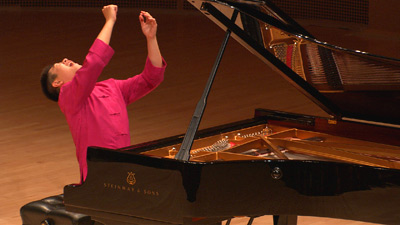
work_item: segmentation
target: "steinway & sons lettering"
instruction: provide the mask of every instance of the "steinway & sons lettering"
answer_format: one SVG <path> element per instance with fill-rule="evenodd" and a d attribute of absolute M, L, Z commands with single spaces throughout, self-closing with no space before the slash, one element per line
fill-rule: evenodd
<path fill-rule="evenodd" d="M 155 196 L 159 196 L 159 192 L 157 191 L 146 189 L 144 189 L 132 187 L 121 185 L 114 184 L 110 183 L 104 183 L 104 185 L 103 185 L 105 189 L 111 189 L 120 191 L 124 191 L 128 192 L 141 194 L 146 195 Z"/>

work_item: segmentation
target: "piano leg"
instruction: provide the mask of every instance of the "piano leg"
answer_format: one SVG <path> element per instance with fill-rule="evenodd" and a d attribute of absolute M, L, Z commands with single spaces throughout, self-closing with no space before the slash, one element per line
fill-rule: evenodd
<path fill-rule="evenodd" d="M 250 217 L 250 218 L 247 225 L 251 225 L 253 222 L 255 217 Z"/>
<path fill-rule="evenodd" d="M 253 222 L 256 217 L 250 217 L 249 221 L 248 221 L 247 225 L 252 225 Z M 225 224 L 226 225 L 230 225 L 231 221 L 231 219 L 228 219 Z"/>
<path fill-rule="evenodd" d="M 273 218 L 273 224 L 276 225 L 297 225 L 297 215 L 274 215 Z"/>

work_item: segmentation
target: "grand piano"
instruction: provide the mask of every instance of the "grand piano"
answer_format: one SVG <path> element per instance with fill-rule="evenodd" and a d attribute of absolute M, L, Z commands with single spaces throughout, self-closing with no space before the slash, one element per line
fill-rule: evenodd
<path fill-rule="evenodd" d="M 268 0 L 190 0 L 191 4 L 224 30 L 226 34 L 202 96 L 195 110 L 186 134 L 162 139 L 115 150 L 95 147 L 88 148 L 88 174 L 86 182 L 79 185 L 69 185 L 64 188 L 64 203 L 67 211 L 88 215 L 95 223 L 106 224 L 219 224 L 239 216 L 248 216 L 250 220 L 263 215 L 274 215 L 274 224 L 297 224 L 297 215 L 337 218 L 384 224 L 400 224 L 400 60 L 343 48 L 319 41 L 307 31 Z M 202 130 L 198 129 L 212 84 L 227 43 L 231 36 L 322 109 L 329 116 L 323 117 L 269 110 L 261 108 L 255 109 L 253 118 Z"/>

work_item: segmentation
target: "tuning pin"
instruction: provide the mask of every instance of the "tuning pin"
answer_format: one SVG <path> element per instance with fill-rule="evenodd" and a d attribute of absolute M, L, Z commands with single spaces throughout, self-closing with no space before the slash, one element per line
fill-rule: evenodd
<path fill-rule="evenodd" d="M 242 134 L 238 133 L 234 136 L 234 140 L 238 140 L 242 139 L 241 135 Z"/>
<path fill-rule="evenodd" d="M 266 126 L 262 131 L 262 135 L 267 136 L 271 134 L 272 134 L 273 131 L 272 130 L 270 127 L 269 128 L 267 124 Z"/>
<path fill-rule="evenodd" d="M 175 147 L 172 147 L 169 151 L 169 156 L 173 157 L 174 156 L 178 153 L 178 152 Z"/>

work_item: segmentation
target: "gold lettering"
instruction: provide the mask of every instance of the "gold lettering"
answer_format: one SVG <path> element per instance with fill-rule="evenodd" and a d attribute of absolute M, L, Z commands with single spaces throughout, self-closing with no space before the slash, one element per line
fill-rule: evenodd
<path fill-rule="evenodd" d="M 118 190 L 124 191 L 128 191 L 134 193 L 141 193 L 144 195 L 158 196 L 160 195 L 158 191 L 153 190 L 145 189 L 140 190 L 140 188 L 137 188 L 121 185 L 109 183 L 104 182 L 103 184 L 103 188 Z"/>

